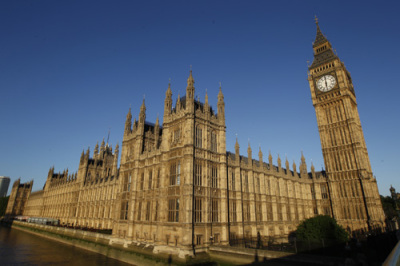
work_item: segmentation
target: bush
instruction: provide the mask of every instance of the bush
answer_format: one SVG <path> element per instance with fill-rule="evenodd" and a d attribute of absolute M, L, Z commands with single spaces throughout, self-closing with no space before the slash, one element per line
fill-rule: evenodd
<path fill-rule="evenodd" d="M 302 240 L 313 240 L 328 239 L 335 240 L 338 242 L 345 242 L 349 240 L 349 236 L 345 229 L 341 226 L 337 224 L 336 220 L 329 216 L 324 215 L 320 215 L 315 217 L 304 220 L 297 228 L 296 235 L 297 239 Z"/>

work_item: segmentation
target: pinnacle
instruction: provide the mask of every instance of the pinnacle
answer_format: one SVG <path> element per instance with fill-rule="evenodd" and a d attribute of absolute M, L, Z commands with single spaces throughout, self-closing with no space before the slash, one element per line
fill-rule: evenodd
<path fill-rule="evenodd" d="M 315 47 L 325 42 L 329 42 L 328 41 L 321 31 L 321 30 L 318 23 L 318 19 L 316 19 L 316 21 L 317 31 L 315 40 L 313 44 L 313 47 Z"/>

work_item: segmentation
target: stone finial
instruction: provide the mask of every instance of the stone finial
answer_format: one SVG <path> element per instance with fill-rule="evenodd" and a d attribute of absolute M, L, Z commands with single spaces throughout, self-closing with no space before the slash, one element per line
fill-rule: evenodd
<path fill-rule="evenodd" d="M 99 152 L 99 146 L 98 142 L 97 142 L 94 149 L 94 154 L 98 154 Z"/>

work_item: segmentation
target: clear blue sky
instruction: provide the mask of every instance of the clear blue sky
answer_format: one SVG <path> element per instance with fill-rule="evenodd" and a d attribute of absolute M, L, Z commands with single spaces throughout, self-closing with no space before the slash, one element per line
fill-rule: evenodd
<path fill-rule="evenodd" d="M 89 146 L 92 152 L 97 141 L 102 142 L 111 127 L 110 144 L 121 144 L 126 114 L 131 104 L 134 118 L 138 116 L 140 105 L 145 94 L 148 121 L 154 122 L 158 114 L 162 120 L 164 99 L 169 77 L 171 79 L 174 103 L 178 93 L 184 94 L 190 65 L 193 66 L 196 94 L 203 100 L 207 88 L 210 102 L 216 108 L 218 89 L 221 80 L 226 106 L 227 134 L 227 149 L 234 152 L 235 134 L 238 134 L 242 154 L 246 155 L 249 140 L 255 157 L 260 145 L 266 159 L 269 149 L 276 163 L 277 155 L 299 163 L 302 150 L 310 167 L 311 159 L 318 171 L 323 164 L 319 136 L 307 78 L 307 60 L 313 60 L 312 45 L 316 31 L 313 15 L 318 15 L 321 28 L 351 73 L 355 87 L 361 120 L 373 170 L 377 178 L 381 194 L 387 195 L 391 183 L 400 191 L 399 173 L 400 151 L 399 131 L 400 99 L 399 63 L 400 21 L 398 2 L 334 1 L 9 1 L 0 2 L 0 146 L 0 175 L 10 176 L 13 183 L 19 176 L 24 183 L 34 178 L 34 190 L 42 189 L 49 168 L 54 165 L 57 172 L 69 168 L 70 172 L 77 170 L 81 152 Z"/>

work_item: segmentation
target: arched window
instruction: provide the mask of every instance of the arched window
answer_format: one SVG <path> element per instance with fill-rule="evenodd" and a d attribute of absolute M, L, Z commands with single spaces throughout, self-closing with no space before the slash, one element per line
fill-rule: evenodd
<path fill-rule="evenodd" d="M 217 152 L 217 136 L 215 132 L 213 130 L 211 133 L 211 151 L 213 152 Z"/>
<path fill-rule="evenodd" d="M 198 148 L 202 148 L 202 129 L 200 127 L 196 127 L 195 138 L 195 146 Z"/>

